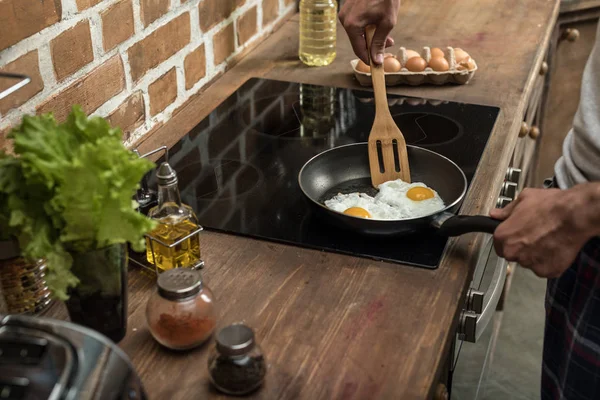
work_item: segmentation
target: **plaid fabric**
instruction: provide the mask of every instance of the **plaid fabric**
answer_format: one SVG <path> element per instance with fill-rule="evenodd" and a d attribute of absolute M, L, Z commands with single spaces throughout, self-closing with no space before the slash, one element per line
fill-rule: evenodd
<path fill-rule="evenodd" d="M 586 244 L 571 267 L 560 278 L 548 280 L 546 296 L 546 320 L 543 355 L 541 399 L 580 399 L 584 400 L 600 399 L 600 238 L 594 238 Z"/>

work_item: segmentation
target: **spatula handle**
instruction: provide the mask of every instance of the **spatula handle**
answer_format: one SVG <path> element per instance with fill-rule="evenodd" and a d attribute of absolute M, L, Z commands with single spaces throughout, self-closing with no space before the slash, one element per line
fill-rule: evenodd
<path fill-rule="evenodd" d="M 375 65 L 371 57 L 371 48 L 373 37 L 375 33 L 376 27 L 375 25 L 368 25 L 365 29 L 365 35 L 367 47 L 369 55 L 370 64 L 372 81 L 375 98 L 375 105 L 377 113 L 385 112 L 389 113 L 389 106 L 388 106 L 386 90 L 385 79 L 383 64 Z"/>

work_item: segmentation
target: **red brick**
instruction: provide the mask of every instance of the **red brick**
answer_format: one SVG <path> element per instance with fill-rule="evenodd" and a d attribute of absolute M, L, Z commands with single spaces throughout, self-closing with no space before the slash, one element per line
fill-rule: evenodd
<path fill-rule="evenodd" d="M 206 72 L 205 50 L 204 44 L 199 47 L 186 56 L 184 62 L 184 66 L 186 83 L 185 85 L 186 89 L 192 88 L 194 84 L 204 77 Z"/>
<path fill-rule="evenodd" d="M 9 72 L 25 74 L 32 79 L 28 84 L 0 101 L 0 113 L 4 114 L 9 110 L 17 107 L 21 105 L 38 93 L 45 87 L 40 73 L 38 59 L 38 51 L 34 50 L 8 64 L 0 69 L 3 72 Z M 8 79 L 0 79 L 0 92 L 17 82 L 16 80 Z"/>
<path fill-rule="evenodd" d="M 233 23 L 230 23 L 220 31 L 215 34 L 213 40 L 214 64 L 217 65 L 221 64 L 224 60 L 234 52 L 235 46 Z"/>
<path fill-rule="evenodd" d="M 120 105 L 119 105 L 117 109 L 106 118 L 112 126 L 121 128 L 123 132 L 123 139 L 124 141 L 128 139 L 133 131 L 142 125 L 145 119 L 144 101 L 141 92 L 139 91 L 133 94 Z"/>
<path fill-rule="evenodd" d="M 163 15 L 169 10 L 170 0 L 140 0 L 141 14 L 141 18 L 144 26 L 148 26 Z"/>
<path fill-rule="evenodd" d="M 76 81 L 64 90 L 37 107 L 37 113 L 53 112 L 58 121 L 64 121 L 70 112 L 73 105 L 77 104 L 81 106 L 86 113 L 91 114 L 108 100 L 121 92 L 125 89 L 125 79 L 122 60 L 120 56 L 116 55 L 83 77 Z"/>
<path fill-rule="evenodd" d="M 229 17 L 234 10 L 245 3 L 245 0 L 202 0 L 199 4 L 199 16 L 201 29 L 205 32 L 224 20 Z"/>
<path fill-rule="evenodd" d="M 26 38 L 59 21 L 60 21 L 62 12 L 61 2 L 58 0 L 0 0 L 0 51 Z"/>
<path fill-rule="evenodd" d="M 150 101 L 150 114 L 153 116 L 161 112 L 177 98 L 177 77 L 175 68 L 173 68 L 149 85 L 148 90 Z"/>
<path fill-rule="evenodd" d="M 137 81 L 150 70 L 169 58 L 180 50 L 190 42 L 190 18 L 189 13 L 185 13 L 161 27 L 139 42 L 135 44 L 128 49 L 129 60 L 133 80 Z"/>
<path fill-rule="evenodd" d="M 279 15 L 279 0 L 263 0 L 262 4 L 263 10 L 263 17 L 262 21 L 263 27 L 271 23 L 276 20 Z"/>
<path fill-rule="evenodd" d="M 256 34 L 257 30 L 257 7 L 255 6 L 249 10 L 237 20 L 237 34 L 238 44 L 241 45 L 245 44 L 248 40 Z"/>
<path fill-rule="evenodd" d="M 134 24 L 132 3 L 131 0 L 123 0 L 113 5 L 101 14 L 102 20 L 103 44 L 104 51 L 108 51 L 114 48 L 121 43 L 131 37 L 134 33 Z"/>
<path fill-rule="evenodd" d="M 52 59 L 57 79 L 60 81 L 76 72 L 93 60 L 93 53 L 89 21 L 86 20 L 79 23 L 72 28 L 65 31 L 51 41 L 50 46 L 52 55 Z"/>
<path fill-rule="evenodd" d="M 78 10 L 80 10 L 81 11 L 96 5 L 103 1 L 104 0 L 76 0 L 78 8 Z"/>

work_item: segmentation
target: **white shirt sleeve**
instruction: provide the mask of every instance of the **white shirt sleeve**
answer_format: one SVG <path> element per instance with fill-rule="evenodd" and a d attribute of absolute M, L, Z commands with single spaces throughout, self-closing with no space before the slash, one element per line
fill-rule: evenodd
<path fill-rule="evenodd" d="M 574 119 L 573 127 L 565 139 L 563 146 L 563 154 L 555 166 L 556 179 L 560 187 L 564 189 L 571 187 L 577 184 L 593 181 L 600 181 L 600 23 L 596 36 L 596 42 L 585 68 L 582 83 L 579 106 Z M 568 98 L 571 94 L 564 94 Z"/>

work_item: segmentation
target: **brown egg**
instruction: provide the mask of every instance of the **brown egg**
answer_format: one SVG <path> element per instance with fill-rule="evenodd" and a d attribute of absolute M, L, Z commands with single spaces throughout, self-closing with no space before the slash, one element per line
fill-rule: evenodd
<path fill-rule="evenodd" d="M 390 57 L 394 57 L 394 54 L 390 53 L 384 53 L 384 59 Z"/>
<path fill-rule="evenodd" d="M 388 57 L 384 59 L 383 67 L 384 65 L 384 71 L 393 73 L 394 72 L 399 72 L 401 69 L 401 63 L 394 57 Z"/>
<path fill-rule="evenodd" d="M 405 65 L 408 70 L 414 72 L 420 72 L 424 71 L 427 66 L 427 63 L 423 58 L 419 57 L 413 57 L 407 60 L 406 65 Z"/>
<path fill-rule="evenodd" d="M 461 63 L 465 58 L 470 57 L 469 54 L 460 48 L 455 48 L 454 50 L 455 54 L 455 58 L 457 63 Z"/>
<path fill-rule="evenodd" d="M 407 49 L 405 53 L 406 53 L 407 60 L 408 60 L 414 57 L 420 57 L 420 54 L 417 52 L 413 50 Z"/>
<path fill-rule="evenodd" d="M 360 59 L 356 66 L 356 70 L 362 72 L 366 73 L 370 73 L 370 66 L 367 65 L 361 60 Z"/>
<path fill-rule="evenodd" d="M 431 56 L 432 58 L 436 58 L 441 57 L 442 59 L 445 55 L 445 53 L 439 48 L 432 48 L 431 51 Z"/>
<path fill-rule="evenodd" d="M 449 63 L 448 62 L 445 58 L 441 57 L 435 57 L 430 60 L 429 65 L 434 71 L 440 71 L 440 72 L 444 71 L 448 71 L 449 67 Z"/>
<path fill-rule="evenodd" d="M 461 71 L 466 70 L 470 70 L 468 71 L 475 69 L 475 64 L 471 57 L 467 57 L 461 61 L 462 62 L 458 64 L 457 69 Z"/>

